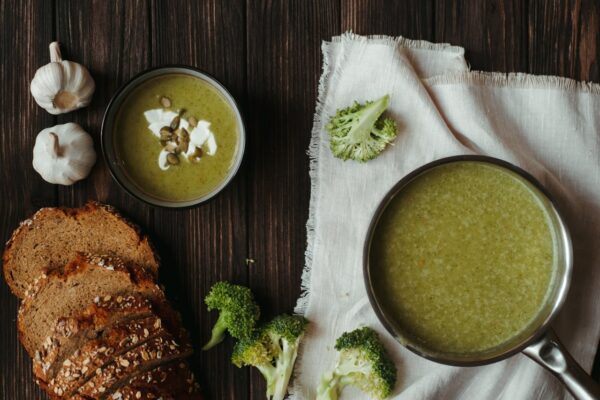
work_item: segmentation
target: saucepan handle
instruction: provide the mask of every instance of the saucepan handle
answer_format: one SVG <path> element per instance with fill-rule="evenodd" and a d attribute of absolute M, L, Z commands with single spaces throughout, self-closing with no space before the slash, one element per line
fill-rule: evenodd
<path fill-rule="evenodd" d="M 526 355 L 553 373 L 565 386 L 570 393 L 578 400 L 600 400 L 600 385 L 589 376 L 573 358 L 561 343 L 555 333 L 550 329 L 536 341 L 522 351 Z"/>

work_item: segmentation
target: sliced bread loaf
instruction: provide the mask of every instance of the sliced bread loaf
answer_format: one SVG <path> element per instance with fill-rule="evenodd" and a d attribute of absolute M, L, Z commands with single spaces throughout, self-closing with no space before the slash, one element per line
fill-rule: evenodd
<path fill-rule="evenodd" d="M 159 261 L 147 237 L 141 234 L 138 228 L 119 215 L 112 207 L 89 201 L 84 207 L 74 209 L 62 208 L 43 208 L 23 223 L 13 234 L 6 246 L 3 257 L 3 267 L 5 279 L 14 294 L 20 298 L 24 297 L 28 288 L 42 273 L 61 269 L 79 252 L 116 255 L 127 261 L 143 266 L 156 277 L 158 271 Z"/>
<path fill-rule="evenodd" d="M 182 361 L 179 361 L 155 368 L 131 379 L 122 387 L 114 391 L 107 399 L 114 400 L 155 400 L 159 399 L 168 400 L 201 400 L 200 388 L 186 362 Z"/>
<path fill-rule="evenodd" d="M 81 395 L 97 399 L 102 399 L 106 396 L 125 384 L 133 377 L 159 366 L 177 360 L 181 360 L 186 358 L 192 354 L 192 348 L 188 345 L 180 346 L 169 333 L 154 338 L 135 348 L 115 358 L 112 362 L 97 369 L 95 375 L 78 389 L 77 393 Z"/>
<path fill-rule="evenodd" d="M 86 255 L 78 254 L 74 260 L 65 266 L 63 271 L 56 270 L 39 278 L 23 301 L 19 311 L 17 325 L 22 343 L 31 356 L 35 358 L 35 353 L 43 348 L 44 341 L 50 334 L 60 318 L 72 316 L 94 301 L 97 297 L 105 299 L 137 293 L 147 298 L 154 304 L 167 304 L 162 290 L 154 282 L 153 278 L 142 268 L 133 265 L 129 266 L 117 258 Z"/>
<path fill-rule="evenodd" d="M 150 302 L 143 296 L 136 294 L 132 295 L 102 298 L 98 296 L 94 299 L 94 303 L 87 307 L 79 314 L 73 317 L 64 317 L 59 319 L 51 334 L 44 341 L 41 349 L 36 351 L 33 361 L 33 373 L 40 382 L 48 382 L 55 377 L 58 369 L 66 358 L 85 345 L 89 340 L 101 337 L 106 334 L 104 330 L 117 324 L 122 324 L 132 320 L 148 317 L 152 315 L 152 308 Z"/>
<path fill-rule="evenodd" d="M 163 329 L 160 318 L 153 316 L 146 318 L 120 323 L 106 330 L 100 338 L 89 341 L 64 360 L 56 375 L 48 381 L 45 388 L 47 392 L 55 396 L 68 398 L 81 386 L 94 377 L 98 370 L 110 364 L 114 359 L 159 336 L 163 336 L 169 334 Z"/>

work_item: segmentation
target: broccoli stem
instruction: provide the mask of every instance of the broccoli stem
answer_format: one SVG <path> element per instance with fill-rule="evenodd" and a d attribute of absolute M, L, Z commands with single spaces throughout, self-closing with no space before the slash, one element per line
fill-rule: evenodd
<path fill-rule="evenodd" d="M 361 143 L 366 142 L 376 122 L 384 111 L 385 111 L 389 103 L 389 96 L 385 96 L 380 99 L 370 104 L 366 105 L 359 117 L 358 122 L 352 128 L 348 134 L 348 137 L 352 143 Z"/>
<path fill-rule="evenodd" d="M 341 389 L 340 384 L 340 376 L 333 373 L 328 373 L 321 381 L 319 386 L 317 390 L 317 395 L 316 400 L 337 400 Z"/>
<path fill-rule="evenodd" d="M 297 355 L 299 344 L 299 340 L 292 345 L 287 342 L 287 340 L 283 340 L 282 352 L 278 358 L 276 366 L 276 377 L 272 400 L 283 400 L 287 392 L 287 388 L 289 383 Z"/>
<path fill-rule="evenodd" d="M 267 399 L 269 399 L 273 396 L 276 377 L 276 368 L 271 365 L 266 365 L 258 365 L 256 366 L 263 376 L 266 382 L 267 389 L 266 394 Z"/>
<path fill-rule="evenodd" d="M 204 351 L 208 350 L 215 346 L 224 340 L 225 335 L 227 328 L 224 317 L 223 318 L 223 313 L 221 313 L 213 328 L 210 340 L 206 343 L 202 349 Z"/>
<path fill-rule="evenodd" d="M 298 351 L 298 343 L 290 344 L 284 340 L 282 346 L 281 351 L 277 357 L 275 365 L 267 364 L 256 365 L 266 381 L 267 390 L 266 391 L 267 399 L 272 400 L 283 400 L 287 393 L 287 389 L 297 355 Z"/>

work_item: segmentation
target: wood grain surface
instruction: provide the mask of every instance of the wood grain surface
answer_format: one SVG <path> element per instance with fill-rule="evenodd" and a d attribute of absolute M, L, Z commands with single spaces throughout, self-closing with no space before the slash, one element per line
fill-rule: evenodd
<path fill-rule="evenodd" d="M 0 104 L 2 115 L 0 122 L 0 239 L 6 241 L 17 224 L 41 206 L 77 206 L 92 198 L 115 205 L 150 233 L 164 261 L 160 277 L 198 344 L 206 340 L 216 315 L 206 313 L 202 298 L 216 280 L 226 279 L 249 285 L 257 294 L 267 316 L 291 311 L 299 294 L 304 255 L 310 188 L 307 151 L 321 66 L 320 42 L 349 29 L 361 34 L 386 34 L 463 45 L 473 69 L 557 75 L 600 82 L 598 59 L 600 7 L 596 1 L 558 0 L 501 1 L 391 0 L 170 0 L 39 0 L 0 0 Z M 202 206 L 185 210 L 165 210 L 146 206 L 125 193 L 112 180 L 101 158 L 88 179 L 70 187 L 48 185 L 31 169 L 32 144 L 38 131 L 57 123 L 77 122 L 93 135 L 98 149 L 101 118 L 112 93 L 132 76 L 149 67 L 178 63 L 201 68 L 223 82 L 238 100 L 244 112 L 248 137 L 247 151 L 241 172 L 217 198 Z M 61 42 L 64 56 L 87 65 L 96 81 L 97 89 L 90 107 L 56 118 L 35 105 L 29 91 L 29 82 L 38 67 L 48 62 L 48 45 L 53 39 Z M 45 399 L 32 380 L 30 361 L 18 343 L 15 325 L 18 302 L 0 279 L 0 400 Z M 265 390 L 261 375 L 249 369 L 237 369 L 229 363 L 230 340 L 209 352 L 196 352 L 193 362 L 209 399 L 263 399 Z M 593 374 L 600 376 L 599 361 Z"/>

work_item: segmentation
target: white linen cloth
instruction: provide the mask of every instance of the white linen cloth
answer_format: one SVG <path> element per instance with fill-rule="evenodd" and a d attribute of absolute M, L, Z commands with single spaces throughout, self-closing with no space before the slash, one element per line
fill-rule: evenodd
<path fill-rule="evenodd" d="M 573 239 L 575 264 L 572 283 L 567 302 L 553 326 L 564 344 L 587 371 L 591 369 L 600 336 L 600 138 L 600 86 L 556 77 L 510 74 L 471 72 L 460 47 L 389 37 L 363 37 L 347 33 L 323 44 L 323 68 L 310 150 L 312 187 L 303 291 L 296 310 L 313 322 L 301 348 L 291 399 L 313 399 L 321 375 L 333 367 L 337 353 L 333 346 L 339 334 L 364 325 L 370 326 L 379 332 L 398 366 L 398 382 L 393 399 L 467 399 L 546 400 L 571 398 L 558 382 L 540 366 L 521 354 L 485 367 L 462 368 L 445 366 L 421 358 L 398 345 L 379 323 L 369 303 L 363 281 L 362 250 L 367 228 L 376 206 L 395 182 L 414 169 L 435 159 L 458 154 L 484 154 L 504 159 L 529 171 L 552 193 L 565 217 Z M 345 107 L 354 102 L 379 98 L 385 94 L 391 94 L 390 114 L 399 124 L 399 134 L 393 145 L 375 159 L 364 164 L 332 157 L 324 125 L 336 109 Z M 362 399 L 368 397 L 353 388 L 345 388 L 341 400 Z"/>

